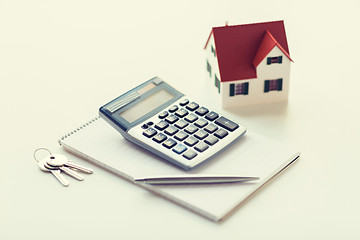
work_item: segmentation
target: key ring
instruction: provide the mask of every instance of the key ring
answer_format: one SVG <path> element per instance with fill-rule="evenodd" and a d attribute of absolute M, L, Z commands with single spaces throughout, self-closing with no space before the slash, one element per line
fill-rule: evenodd
<path fill-rule="evenodd" d="M 39 148 L 35 150 L 33 155 L 35 160 L 38 162 L 40 161 L 36 158 L 36 155 L 37 151 L 42 150 L 43 150 L 47 151 L 50 155 L 52 157 L 53 156 L 51 152 L 51 151 L 46 148 Z"/>

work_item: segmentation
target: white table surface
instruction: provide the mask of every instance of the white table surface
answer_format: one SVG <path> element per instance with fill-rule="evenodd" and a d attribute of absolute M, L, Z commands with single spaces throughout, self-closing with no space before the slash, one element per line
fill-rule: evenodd
<path fill-rule="evenodd" d="M 70 1 L 4 1 L 0 2 L 0 78 L 1 82 L 0 107 L 2 112 L 0 138 L 1 143 L 0 190 L 0 239 L 196 239 L 360 239 L 358 227 L 360 210 L 359 178 L 360 160 L 358 152 L 360 144 L 360 79 L 358 74 L 360 66 L 359 1 L 215 1 Z M 97 167 L 66 153 L 69 158 L 95 169 L 95 173 L 87 176 L 83 183 L 72 180 L 69 188 L 63 188 L 51 175 L 39 171 L 32 155 L 37 147 L 46 147 L 57 153 L 64 153 L 57 143 L 58 137 L 97 115 L 98 107 L 132 87 L 154 76 L 159 76 L 183 92 L 219 107 L 207 90 L 205 62 L 203 48 L 212 26 L 221 26 L 228 20 L 230 25 L 284 19 L 292 60 L 289 102 L 222 111 L 248 127 L 249 131 L 255 131 L 278 141 L 290 144 L 302 153 L 302 158 L 244 205 L 222 224 L 216 224 L 133 185 Z"/>

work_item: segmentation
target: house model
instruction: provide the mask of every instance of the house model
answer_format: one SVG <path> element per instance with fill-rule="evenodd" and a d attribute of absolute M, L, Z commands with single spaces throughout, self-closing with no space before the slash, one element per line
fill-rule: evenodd
<path fill-rule="evenodd" d="M 288 100 L 290 65 L 292 61 L 289 54 L 289 50 L 283 21 L 269 22 L 231 26 L 213 27 L 205 46 L 208 76 L 210 77 L 210 82 L 213 86 L 214 94 L 218 95 L 221 102 L 224 108 Z"/>

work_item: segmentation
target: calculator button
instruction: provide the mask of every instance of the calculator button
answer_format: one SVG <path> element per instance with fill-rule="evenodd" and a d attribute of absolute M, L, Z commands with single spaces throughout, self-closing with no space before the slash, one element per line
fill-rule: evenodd
<path fill-rule="evenodd" d="M 218 128 L 217 126 L 213 124 L 210 124 L 208 125 L 203 129 L 209 133 L 211 133 L 215 132 Z"/>
<path fill-rule="evenodd" d="M 182 131 L 180 131 L 174 135 L 175 139 L 179 140 L 180 141 L 184 140 L 185 139 L 189 136 L 188 134 Z"/>
<path fill-rule="evenodd" d="M 157 116 L 161 119 L 162 119 L 168 116 L 168 112 L 166 111 L 164 111 L 162 112 Z"/>
<path fill-rule="evenodd" d="M 185 140 L 184 143 L 189 146 L 194 146 L 195 144 L 199 142 L 199 140 L 192 136 L 191 136 Z"/>
<path fill-rule="evenodd" d="M 150 122 L 147 123 L 148 126 L 152 126 L 154 123 L 150 121 Z"/>
<path fill-rule="evenodd" d="M 163 130 L 169 126 L 169 124 L 165 121 L 163 120 L 161 121 L 155 125 L 155 128 L 159 130 Z"/>
<path fill-rule="evenodd" d="M 195 137 L 201 140 L 207 137 L 209 134 L 203 130 L 201 130 L 197 131 L 194 135 Z"/>
<path fill-rule="evenodd" d="M 215 136 L 221 139 L 228 135 L 228 132 L 227 131 L 223 129 L 221 129 L 217 130 L 214 134 Z"/>
<path fill-rule="evenodd" d="M 198 118 L 195 114 L 191 113 L 192 114 L 187 115 L 184 119 L 189 122 L 191 123 L 197 120 Z"/>
<path fill-rule="evenodd" d="M 220 140 L 216 137 L 212 135 L 208 136 L 204 141 L 206 143 L 210 145 L 213 145 L 219 141 Z"/>
<path fill-rule="evenodd" d="M 140 127 L 143 129 L 147 129 L 149 126 L 146 124 L 144 124 Z"/>
<path fill-rule="evenodd" d="M 178 106 L 177 105 L 173 105 L 173 106 L 169 108 L 169 112 L 172 113 L 178 110 Z"/>
<path fill-rule="evenodd" d="M 204 107 L 201 107 L 195 111 L 195 113 L 201 116 L 203 116 L 210 111 L 208 109 Z"/>
<path fill-rule="evenodd" d="M 217 113 L 212 111 L 213 112 L 208 113 L 205 117 L 206 119 L 212 121 L 218 118 L 219 116 Z"/>
<path fill-rule="evenodd" d="M 216 124 L 230 131 L 233 131 L 239 127 L 239 125 L 231 121 L 224 117 L 221 117 L 215 121 Z"/>
<path fill-rule="evenodd" d="M 189 125 L 189 123 L 182 119 L 181 119 L 175 123 L 175 126 L 180 129 L 182 129 L 188 125 Z"/>
<path fill-rule="evenodd" d="M 209 148 L 209 147 L 206 143 L 202 142 L 199 142 L 196 146 L 195 144 L 195 148 L 194 146 L 195 150 L 196 150 L 200 152 L 202 152 Z"/>
<path fill-rule="evenodd" d="M 187 126 L 184 130 L 186 132 L 190 134 L 196 133 L 195 132 L 199 129 L 197 127 L 193 125 L 191 125 Z"/>
<path fill-rule="evenodd" d="M 176 141 L 172 139 L 170 139 L 170 138 L 166 140 L 162 145 L 167 148 L 169 149 L 176 145 Z"/>
<path fill-rule="evenodd" d="M 190 160 L 197 156 L 197 153 L 194 151 L 190 149 L 186 151 L 183 155 L 183 157 L 184 157 L 189 160 Z"/>
<path fill-rule="evenodd" d="M 165 119 L 168 123 L 172 124 L 176 122 L 179 118 L 176 116 L 172 114 L 165 118 Z"/>
<path fill-rule="evenodd" d="M 153 139 L 155 142 L 160 143 L 167 139 L 167 136 L 166 135 L 162 133 L 159 133 L 153 137 Z"/>
<path fill-rule="evenodd" d="M 183 117 L 187 115 L 188 113 L 188 111 L 184 109 L 180 109 L 175 112 L 175 113 L 177 116 L 182 118 Z"/>
<path fill-rule="evenodd" d="M 198 119 L 194 124 L 199 127 L 201 128 L 207 125 L 209 123 L 204 119 Z"/>
<path fill-rule="evenodd" d="M 189 103 L 189 99 L 183 99 L 179 104 L 182 106 L 184 106 L 188 104 Z"/>
<path fill-rule="evenodd" d="M 193 102 L 191 103 L 189 103 L 186 107 L 187 109 L 193 111 L 197 109 L 198 107 L 199 109 L 199 105 L 197 103 Z"/>
<path fill-rule="evenodd" d="M 148 129 L 143 132 L 143 136 L 144 135 L 149 138 L 155 135 L 157 132 L 155 129 L 151 128 Z"/>
<path fill-rule="evenodd" d="M 172 136 L 173 135 L 177 132 L 179 131 L 176 127 L 172 126 L 168 126 L 170 127 L 166 128 L 164 132 L 168 135 Z"/>
<path fill-rule="evenodd" d="M 178 154 L 179 154 L 183 153 L 186 149 L 187 151 L 187 147 L 182 144 L 179 144 L 177 145 L 171 150 Z"/>

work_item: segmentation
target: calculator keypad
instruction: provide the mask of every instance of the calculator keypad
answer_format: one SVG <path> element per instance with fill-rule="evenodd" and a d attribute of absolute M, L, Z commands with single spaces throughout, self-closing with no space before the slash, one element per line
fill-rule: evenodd
<path fill-rule="evenodd" d="M 202 106 L 195 102 L 191 102 L 187 99 L 183 99 L 176 105 L 172 105 L 166 110 L 161 112 L 157 115 L 158 121 L 154 126 L 144 129 L 143 135 L 151 139 L 166 149 L 168 149 L 188 160 L 192 160 L 223 140 L 229 133 L 235 131 L 239 126 L 238 124 Z"/>

